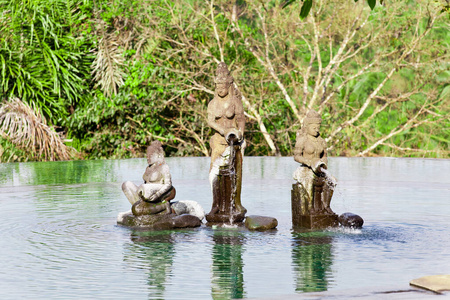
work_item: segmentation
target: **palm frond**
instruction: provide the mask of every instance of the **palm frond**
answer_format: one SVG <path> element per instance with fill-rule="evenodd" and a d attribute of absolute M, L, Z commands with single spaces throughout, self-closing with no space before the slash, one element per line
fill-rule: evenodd
<path fill-rule="evenodd" d="M 17 98 L 13 98 L 9 101 L 4 103 L 0 108 L 0 136 L 8 140 L 19 148 L 26 152 L 30 159 L 35 160 L 48 160 L 52 161 L 61 160 L 66 160 L 70 159 L 75 149 L 65 146 L 59 134 L 55 132 L 53 128 L 47 125 L 45 119 L 39 111 L 35 111 L 32 107 Z"/>
<path fill-rule="evenodd" d="M 124 84 L 123 78 L 124 74 L 121 68 L 123 66 L 124 62 L 123 52 L 115 38 L 115 33 L 106 34 L 106 32 L 99 41 L 95 59 L 92 65 L 92 74 L 97 82 L 97 86 L 101 86 L 103 91 L 106 96 L 110 96 L 118 93 L 118 88 Z"/>

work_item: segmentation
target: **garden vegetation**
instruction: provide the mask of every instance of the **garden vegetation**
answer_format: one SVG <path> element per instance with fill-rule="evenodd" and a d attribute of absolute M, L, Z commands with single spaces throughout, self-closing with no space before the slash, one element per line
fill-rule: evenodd
<path fill-rule="evenodd" d="M 308 109 L 315 109 L 323 115 L 321 134 L 327 139 L 329 156 L 392 156 L 450 158 L 450 17 L 448 1 L 443 0 L 413 1 L 395 0 L 382 2 L 341 0 L 288 1 L 140 0 L 0 0 L 0 161 L 55 160 L 142 157 L 151 141 L 157 139 L 165 145 L 166 154 L 173 156 L 208 156 L 211 131 L 206 122 L 207 103 L 213 98 L 215 68 L 220 61 L 226 62 L 233 74 L 236 87 L 242 95 L 247 122 L 245 135 L 247 142 L 246 155 L 292 155 L 296 134 Z"/>

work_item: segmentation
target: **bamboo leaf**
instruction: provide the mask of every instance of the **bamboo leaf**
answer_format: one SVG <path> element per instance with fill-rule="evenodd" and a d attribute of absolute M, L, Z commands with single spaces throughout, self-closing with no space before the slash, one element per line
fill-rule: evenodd
<path fill-rule="evenodd" d="M 372 10 L 373 10 L 376 4 L 376 0 L 367 0 L 368 4 L 371 9 Z"/>
<path fill-rule="evenodd" d="M 303 20 L 307 17 L 311 9 L 312 5 L 312 0 L 305 0 L 302 6 L 300 13 L 300 19 Z"/>

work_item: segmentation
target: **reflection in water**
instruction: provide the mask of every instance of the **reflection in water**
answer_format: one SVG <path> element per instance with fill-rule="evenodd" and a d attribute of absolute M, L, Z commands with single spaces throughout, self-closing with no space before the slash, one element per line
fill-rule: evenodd
<path fill-rule="evenodd" d="M 140 299 L 192 299 L 258 297 L 269 297 L 296 292 L 371 287 L 375 281 L 380 286 L 400 285 L 427 274 L 446 274 L 450 263 L 450 256 L 446 250 L 450 247 L 450 220 L 448 195 L 450 183 L 450 160 L 395 159 L 387 158 L 332 158 L 330 168 L 334 170 L 340 183 L 332 209 L 338 212 L 351 210 L 369 220 L 361 231 L 305 232 L 292 233 L 290 196 L 292 157 L 248 157 L 244 166 L 246 208 L 250 211 L 272 215 L 280 221 L 275 233 L 255 233 L 223 228 L 214 230 L 202 227 L 190 234 L 181 231 L 167 232 L 135 232 L 130 236 L 130 229 L 116 226 L 117 213 L 130 208 L 119 186 L 124 180 L 141 181 L 143 159 L 98 161 L 23 163 L 0 164 L 0 250 L 0 299 L 115 299 L 119 298 Z M 196 199 L 204 207 L 210 205 L 211 196 L 206 173 L 198 171 L 209 167 L 209 158 L 172 158 L 174 179 L 180 199 Z"/>
<path fill-rule="evenodd" d="M 168 278 L 172 271 L 173 257 L 175 253 L 174 246 L 174 242 L 172 236 L 173 232 L 167 231 L 153 232 L 155 231 L 145 232 L 136 231 L 131 233 L 131 239 L 134 243 L 128 244 L 129 248 L 124 251 L 124 260 L 128 262 L 134 267 L 145 270 L 148 276 L 147 281 L 149 293 L 148 298 L 151 299 L 165 299 L 164 295 Z"/>
<path fill-rule="evenodd" d="M 212 252 L 213 263 L 212 268 L 212 299 L 230 299 L 243 298 L 244 296 L 243 264 L 242 255 L 244 249 L 243 244 L 245 240 L 245 235 L 241 232 L 233 230 L 215 230 L 213 237 L 214 244 Z"/>
<path fill-rule="evenodd" d="M 331 267 L 333 262 L 332 245 L 333 238 L 326 232 L 307 232 L 301 233 L 293 232 L 292 235 L 293 244 L 292 251 L 292 256 L 296 286 L 296 292 L 311 292 L 326 291 L 328 288 L 329 279 L 332 278 Z"/>

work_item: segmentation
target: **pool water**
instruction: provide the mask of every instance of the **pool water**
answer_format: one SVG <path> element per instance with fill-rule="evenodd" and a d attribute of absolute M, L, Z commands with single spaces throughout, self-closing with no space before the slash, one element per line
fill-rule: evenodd
<path fill-rule="evenodd" d="M 146 165 L 145 159 L 0 164 L 0 298 L 5 299 L 95 299 L 224 299 L 250 297 L 262 297 L 318 291 L 337 290 L 408 283 L 412 279 L 428 275 L 450 274 L 450 160 L 374 158 L 329 158 L 329 171 L 339 180 L 331 205 L 335 213 L 352 212 L 364 217 L 365 223 L 361 230 L 337 229 L 318 231 L 292 231 L 290 201 L 292 174 L 298 165 L 291 157 L 244 157 L 242 203 L 248 210 L 247 215 L 264 215 L 278 218 L 277 230 L 266 232 L 250 232 L 241 228 L 214 228 L 203 226 L 199 228 L 168 231 L 136 231 L 116 225 L 117 214 L 131 208 L 121 190 L 121 182 L 129 180 L 139 184 Z M 209 212 L 212 198 L 208 180 L 209 158 L 167 158 L 177 195 L 176 200 L 196 200 Z"/>

